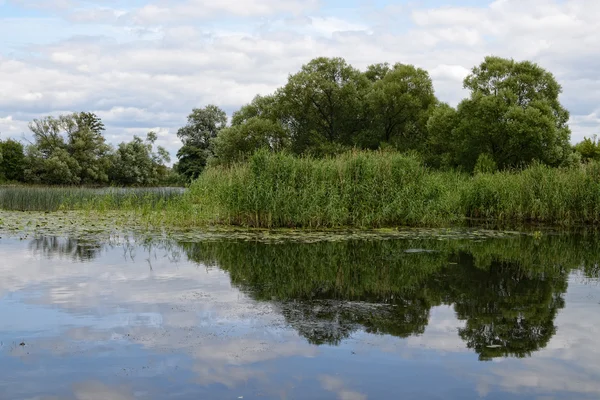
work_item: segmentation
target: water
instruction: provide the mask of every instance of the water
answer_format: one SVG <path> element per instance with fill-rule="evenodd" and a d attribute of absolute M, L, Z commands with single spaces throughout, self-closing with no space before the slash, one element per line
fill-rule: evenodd
<path fill-rule="evenodd" d="M 600 399 L 600 294 L 599 279 L 600 241 L 597 236 L 563 235 L 535 239 L 530 237 L 478 240 L 358 240 L 334 242 L 270 244 L 228 240 L 194 243 L 118 240 L 99 242 L 47 237 L 35 239 L 0 238 L 0 398 L 5 399 L 341 399 Z"/>

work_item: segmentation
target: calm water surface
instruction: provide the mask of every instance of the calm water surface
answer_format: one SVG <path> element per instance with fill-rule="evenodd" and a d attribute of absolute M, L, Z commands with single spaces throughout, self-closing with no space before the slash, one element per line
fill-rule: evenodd
<path fill-rule="evenodd" d="M 187 243 L 120 240 L 102 243 L 47 237 L 30 240 L 0 238 L 0 399 L 321 399 L 600 399 L 600 288 L 599 283 L 600 237 L 563 235 L 534 239 L 530 237 L 478 240 L 384 240 L 272 244 L 238 241 Z"/>

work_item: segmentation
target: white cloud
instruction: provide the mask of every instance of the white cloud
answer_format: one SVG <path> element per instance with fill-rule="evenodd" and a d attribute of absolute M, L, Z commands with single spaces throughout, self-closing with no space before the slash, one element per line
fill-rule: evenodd
<path fill-rule="evenodd" d="M 3 134 L 20 135 L 20 130 L 31 118 L 66 111 L 92 110 L 107 118 L 111 141 L 130 140 L 129 132 L 157 128 L 174 135 L 192 108 L 214 103 L 231 112 L 258 94 L 269 93 L 285 83 L 287 76 L 316 56 L 341 56 L 360 69 L 377 62 L 411 63 L 430 71 L 439 98 L 454 105 L 465 96 L 461 81 L 471 68 L 489 54 L 533 60 L 555 73 L 564 90 L 562 100 L 572 113 L 573 142 L 598 130 L 593 118 L 600 103 L 600 53 L 594 51 L 600 44 L 600 3 L 583 0 L 498 0 L 487 6 L 474 7 L 394 5 L 368 13 L 361 9 L 340 13 L 319 8 L 319 1 L 252 0 L 248 2 L 189 0 L 179 2 L 151 1 L 145 3 L 106 1 L 84 2 L 79 0 L 52 2 L 30 0 L 24 5 L 41 9 L 45 17 L 10 16 L 10 32 L 0 26 L 0 36 L 19 38 L 0 46 L 0 117 L 12 116 L 11 129 L 2 121 Z M 179 145 L 174 139 L 168 147 L 173 154 Z M 392 21 L 408 21 L 398 28 Z"/>
<path fill-rule="evenodd" d="M 366 400 L 367 396 L 359 392 L 347 389 L 347 385 L 339 378 L 333 376 L 327 375 L 321 375 L 319 379 L 323 388 L 329 391 L 336 393 L 338 400 Z"/>

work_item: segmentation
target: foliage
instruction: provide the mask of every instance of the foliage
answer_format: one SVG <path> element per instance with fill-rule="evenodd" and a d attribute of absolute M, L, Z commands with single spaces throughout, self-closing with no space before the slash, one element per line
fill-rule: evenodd
<path fill-rule="evenodd" d="M 169 156 L 165 149 L 159 146 L 157 152 L 153 152 L 153 147 L 157 135 L 153 132 L 149 132 L 145 141 L 135 135 L 131 142 L 124 142 L 119 145 L 113 157 L 112 168 L 110 172 L 111 177 L 111 181 L 120 185 L 133 186 L 153 186 L 158 184 L 167 173 L 167 169 L 163 164 L 170 161 Z"/>
<path fill-rule="evenodd" d="M 195 179 L 202 171 L 206 165 L 209 158 L 212 154 L 212 140 L 217 136 L 218 132 L 226 126 L 227 118 L 225 112 L 215 105 L 209 105 L 201 109 L 195 108 L 189 115 L 187 125 L 178 130 L 177 135 L 183 142 L 183 146 L 179 151 L 177 155 L 179 161 L 177 165 L 177 171 L 189 180 Z"/>
<path fill-rule="evenodd" d="M 107 210 L 144 209 L 149 207 L 155 209 L 177 201 L 181 198 L 181 190 L 158 188 L 129 188 L 125 189 L 111 188 L 86 188 L 64 187 L 26 186 L 7 186 L 0 188 L 0 209 L 19 211 L 40 211 L 51 212 L 61 210 L 75 210 L 90 209 L 100 211 Z"/>
<path fill-rule="evenodd" d="M 433 170 L 424 166 L 417 156 L 387 151 L 367 152 L 347 152 L 335 157 L 320 159 L 260 151 L 251 157 L 246 164 L 209 168 L 190 187 L 181 206 L 185 211 L 185 221 L 176 222 L 190 226 L 207 223 L 229 224 L 256 227 L 344 227 L 437 226 L 465 222 L 470 219 L 507 223 L 528 222 L 570 225 L 585 223 L 600 224 L 600 164 L 593 162 L 574 168 L 553 168 L 537 162 L 523 170 L 488 172 L 494 168 L 487 156 L 481 157 L 481 171 L 474 175 L 457 172 Z M 168 210 L 166 217 L 179 215 L 179 210 Z"/>
<path fill-rule="evenodd" d="M 260 151 L 251 156 L 247 165 L 238 165 L 228 168 L 209 168 L 189 189 L 188 197 L 194 202 L 212 210 L 207 213 L 219 218 L 219 222 L 262 227 L 285 227 L 370 226 L 435 224 L 454 220 L 459 216 L 453 213 L 458 207 L 459 196 L 458 185 L 464 178 L 454 173 L 442 173 L 432 174 L 414 157 L 391 152 L 357 152 L 345 153 L 335 158 L 317 159 L 308 157 L 296 158 L 290 155 Z"/>
<path fill-rule="evenodd" d="M 83 112 L 59 116 L 58 118 L 50 117 L 33 120 L 29 126 L 33 134 L 35 143 L 29 146 L 26 151 L 26 166 L 24 174 L 25 180 L 32 183 L 65 184 L 102 184 L 108 181 L 109 156 L 110 148 L 106 143 L 102 134 L 104 126 L 100 119 L 95 114 Z"/>
<path fill-rule="evenodd" d="M 287 84 L 278 93 L 281 110 L 284 120 L 284 125 L 290 130 L 291 144 L 292 150 L 298 154 L 306 153 L 313 146 L 324 142 L 348 145 L 354 144 L 355 136 L 364 129 L 366 118 L 364 104 L 369 86 L 369 80 L 356 69 L 350 66 L 341 58 L 325 58 L 321 57 L 313 60 L 302 67 L 301 71 L 289 77 Z"/>
<path fill-rule="evenodd" d="M 215 139 L 213 143 L 216 164 L 228 165 L 237 162 L 245 161 L 251 155 L 256 151 L 260 149 L 267 149 L 271 151 L 282 151 L 288 147 L 288 137 L 287 133 L 281 125 L 268 119 L 263 118 L 256 116 L 248 119 L 243 122 L 221 130 L 219 134 Z"/>
<path fill-rule="evenodd" d="M 115 151 L 107 144 L 103 135 L 105 128 L 103 123 L 97 115 L 87 112 L 56 116 L 50 116 L 32 121 L 29 126 L 35 141 L 23 151 L 22 145 L 13 141 L 6 141 L 3 146 L 7 155 L 3 168 L 11 171 L 9 179 L 35 184 L 62 185 L 140 185 L 147 186 L 161 184 L 169 174 L 169 182 L 178 181 L 166 165 L 171 160 L 168 152 L 160 146 L 153 152 L 153 145 L 157 138 L 155 132 L 149 132 L 146 141 L 136 137 L 129 143 L 121 143 Z"/>
<path fill-rule="evenodd" d="M 497 166 L 495 161 L 490 155 L 486 153 L 479 154 L 479 156 L 475 165 L 474 170 L 475 173 L 492 173 L 497 170 Z"/>
<path fill-rule="evenodd" d="M 0 143 L 0 153 L 1 157 L 0 162 L 0 173 L 7 181 L 24 181 L 25 158 L 24 153 L 24 148 L 21 143 L 11 139 L 9 139 Z"/>
<path fill-rule="evenodd" d="M 459 117 L 455 109 L 445 103 L 439 103 L 433 110 L 427 122 L 427 128 L 428 136 L 424 152 L 427 164 L 435 168 L 446 169 L 459 165 L 459 160 L 457 157 L 458 149 L 453 137 L 453 131 L 459 122 Z"/>
<path fill-rule="evenodd" d="M 595 135 L 591 138 L 585 137 L 582 142 L 578 143 L 574 146 L 574 150 L 579 154 L 583 160 L 588 161 L 592 160 L 599 161 L 600 159 L 600 144 Z"/>
<path fill-rule="evenodd" d="M 464 87 L 471 92 L 470 98 L 463 100 L 458 107 L 457 123 L 452 132 L 452 139 L 455 143 L 455 162 L 468 171 L 472 171 L 480 154 L 487 153 L 492 157 L 499 169 L 525 166 L 536 160 L 552 166 L 559 166 L 565 161 L 571 151 L 569 143 L 570 131 L 567 125 L 569 114 L 560 104 L 558 98 L 561 88 L 552 74 L 532 62 L 518 62 L 497 57 L 486 57 L 483 63 L 473 69 L 471 74 L 464 79 Z"/>
<path fill-rule="evenodd" d="M 335 156 L 353 148 L 364 149 L 394 148 L 400 151 L 419 151 L 428 166 L 444 169 L 457 169 L 472 173 L 481 154 L 487 154 L 496 166 L 488 162 L 487 167 L 500 170 L 526 167 L 536 160 L 550 166 L 573 166 L 578 164 L 578 153 L 569 146 L 570 131 L 567 125 L 569 115 L 557 99 L 562 90 L 553 75 L 536 64 L 526 61 L 522 62 L 489 56 L 464 79 L 464 87 L 470 91 L 470 96 L 455 109 L 437 100 L 431 79 L 427 71 L 411 65 L 382 63 L 369 65 L 363 73 L 350 65 L 343 59 L 319 57 L 302 66 L 300 71 L 288 77 L 287 83 L 270 95 L 258 96 L 233 114 L 230 127 L 226 127 L 226 113 L 212 105 L 194 110 L 188 119 L 188 125 L 178 132 L 184 144 L 178 155 L 178 171 L 192 180 L 199 176 L 215 153 L 220 152 L 213 164 L 227 164 L 244 160 L 256 149 L 286 150 L 292 154 L 319 157 Z"/>
<path fill-rule="evenodd" d="M 372 119 L 363 147 L 377 148 L 382 143 L 393 143 L 398 148 L 404 150 L 420 148 L 427 136 L 426 126 L 431 110 L 437 101 L 429 74 L 425 70 L 409 65 L 397 64 L 392 68 L 386 70 L 384 66 L 372 66 L 366 73 L 367 77 L 375 80 L 367 96 L 367 106 L 369 115 Z"/>

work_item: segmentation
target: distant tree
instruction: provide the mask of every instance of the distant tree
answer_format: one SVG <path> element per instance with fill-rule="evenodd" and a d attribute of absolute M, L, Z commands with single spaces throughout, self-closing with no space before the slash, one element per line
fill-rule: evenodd
<path fill-rule="evenodd" d="M 167 151 L 163 148 L 159 146 L 156 152 L 153 151 L 153 147 L 156 140 L 156 133 L 149 132 L 145 140 L 135 135 L 131 142 L 124 142 L 119 145 L 113 157 L 112 167 L 110 173 L 111 181 L 121 185 L 142 186 L 148 186 L 157 185 L 168 172 L 165 163 L 171 162 Z"/>
<path fill-rule="evenodd" d="M 534 160 L 556 167 L 566 161 L 572 151 L 569 143 L 570 131 L 567 124 L 569 117 L 568 111 L 563 108 L 558 99 L 561 89 L 553 75 L 536 64 L 527 61 L 522 62 L 496 57 L 486 57 L 483 63 L 473 69 L 471 74 L 464 79 L 464 87 L 471 92 L 470 98 L 463 100 L 458 107 L 458 122 L 453 131 L 452 139 L 456 144 L 457 153 L 454 158 L 467 170 L 472 171 L 481 153 L 489 154 L 500 169 L 530 164 Z"/>
<path fill-rule="evenodd" d="M 600 144 L 597 139 L 596 134 L 590 138 L 585 137 L 583 141 L 578 143 L 574 146 L 574 150 L 581 155 L 581 159 L 584 161 L 595 160 L 600 160 Z"/>
<path fill-rule="evenodd" d="M 458 149 L 453 136 L 454 130 L 458 124 L 458 113 L 454 108 L 445 103 L 439 103 L 433 110 L 427 123 L 427 140 L 424 151 L 425 159 L 427 164 L 432 167 L 446 169 L 460 164 L 460 160 L 457 159 Z"/>
<path fill-rule="evenodd" d="M 110 147 L 106 144 L 103 136 L 104 126 L 99 117 L 92 113 L 82 112 L 62 115 L 57 118 L 50 116 L 45 118 L 33 120 L 29 126 L 34 138 L 34 142 L 27 151 L 25 174 L 26 180 L 38 183 L 71 184 L 100 184 L 108 182 L 108 170 L 110 166 Z"/>
<path fill-rule="evenodd" d="M 9 139 L 0 143 L 0 152 L 2 156 L 0 163 L 0 170 L 5 179 L 12 181 L 24 181 L 24 176 L 25 162 L 24 147 L 21 143 L 11 139 Z"/>
<path fill-rule="evenodd" d="M 233 113 L 231 123 L 232 126 L 240 125 L 252 118 L 258 117 L 276 122 L 283 122 L 280 99 L 275 95 L 262 96 L 258 95 L 248 104 L 243 106 L 241 109 Z"/>
<path fill-rule="evenodd" d="M 58 148 L 46 156 L 40 148 L 36 145 L 29 145 L 26 150 L 26 167 L 24 173 L 25 177 L 25 181 L 38 184 L 63 185 L 72 185 L 79 184 L 80 180 L 79 176 L 80 168 L 76 160 L 68 154 L 65 148 Z"/>
<path fill-rule="evenodd" d="M 277 93 L 280 103 L 285 126 L 290 132 L 292 150 L 297 153 L 304 153 L 309 152 L 313 146 L 317 146 L 323 143 L 338 143 L 346 145 L 353 145 L 357 134 L 363 130 L 366 122 L 365 107 L 365 99 L 369 86 L 369 81 L 364 75 L 340 58 L 325 58 L 321 57 L 313 60 L 302 67 L 301 71 L 289 77 L 287 84 Z"/>
<path fill-rule="evenodd" d="M 177 155 L 179 161 L 177 164 L 177 172 L 184 176 L 189 180 L 195 179 L 201 173 L 205 167 L 209 158 L 212 154 L 211 143 L 221 129 L 225 128 L 227 123 L 227 116 L 225 112 L 215 105 L 209 105 L 202 109 L 194 109 L 188 117 L 187 125 L 178 130 L 177 135 L 183 142 L 183 146 L 179 151 Z"/>
<path fill-rule="evenodd" d="M 258 149 L 266 148 L 272 151 L 280 151 L 288 147 L 288 135 L 284 128 L 279 124 L 268 119 L 257 117 L 252 117 L 239 124 L 221 130 L 215 139 L 213 144 L 216 164 L 230 164 L 236 162 L 243 161 Z"/>
<path fill-rule="evenodd" d="M 110 166 L 109 154 L 111 149 L 106 143 L 103 135 L 104 125 L 98 116 L 92 113 L 84 112 L 73 114 L 64 118 L 64 123 L 67 133 L 67 146 L 69 153 L 78 163 L 81 169 L 79 176 L 81 183 L 85 184 L 104 183 L 108 182 L 108 170 Z"/>

